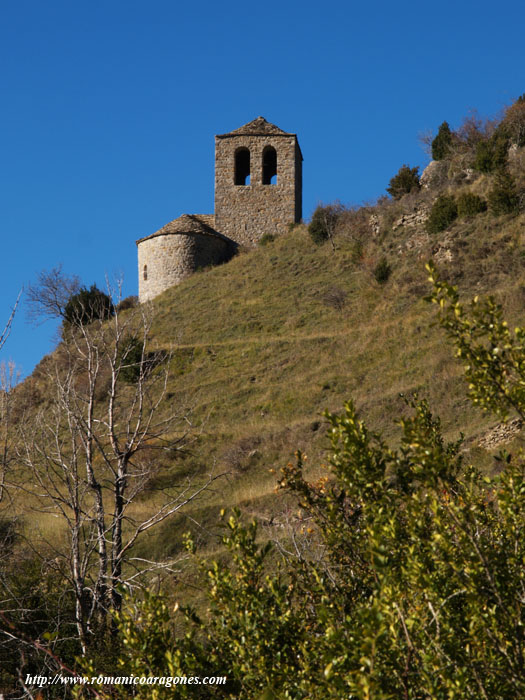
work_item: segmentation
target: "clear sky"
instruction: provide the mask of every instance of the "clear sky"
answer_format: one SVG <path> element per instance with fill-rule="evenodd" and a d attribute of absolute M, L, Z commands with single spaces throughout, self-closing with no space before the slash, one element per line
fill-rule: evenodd
<path fill-rule="evenodd" d="M 304 218 L 308 218 L 318 202 L 338 199 L 350 205 L 377 198 L 403 163 L 424 167 L 428 161 L 419 144 L 417 135 L 446 121 L 456 127 L 471 109 L 491 117 L 525 91 L 525 6 L 522 0 L 421 2 L 372 0 L 362 4 L 346 0 L 260 2 L 136 0 L 20 0 L 2 3 L 0 24 L 1 148 L 0 226 L 3 250 L 0 320 L 6 319 L 17 292 L 41 271 L 62 263 L 65 272 L 78 274 L 86 285 L 104 285 L 105 275 L 124 275 L 124 295 L 137 294 L 136 241 L 183 213 L 213 213 L 214 134 L 228 132 L 261 115 L 286 131 L 297 133 L 304 157 Z M 25 376 L 53 345 L 53 325 L 29 326 L 22 307 L 0 357 L 14 359 Z"/>

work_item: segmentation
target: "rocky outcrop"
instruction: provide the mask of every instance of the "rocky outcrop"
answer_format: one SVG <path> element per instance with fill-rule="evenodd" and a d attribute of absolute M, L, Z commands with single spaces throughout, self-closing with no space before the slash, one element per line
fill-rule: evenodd
<path fill-rule="evenodd" d="M 478 443 L 478 446 L 487 450 L 492 450 L 503 444 L 511 442 L 519 433 L 523 426 L 523 422 L 520 417 L 506 423 L 502 423 L 496 426 L 485 433 Z"/>
<path fill-rule="evenodd" d="M 423 190 L 433 188 L 443 183 L 447 178 L 447 170 L 448 166 L 445 161 L 438 161 L 432 160 L 423 171 L 420 177 L 420 185 Z"/>
<path fill-rule="evenodd" d="M 397 219 L 393 224 L 393 229 L 395 230 L 402 227 L 409 228 L 419 228 L 424 227 L 429 214 L 430 209 L 428 205 L 420 204 L 413 208 L 415 209 L 412 212 L 406 213 Z"/>

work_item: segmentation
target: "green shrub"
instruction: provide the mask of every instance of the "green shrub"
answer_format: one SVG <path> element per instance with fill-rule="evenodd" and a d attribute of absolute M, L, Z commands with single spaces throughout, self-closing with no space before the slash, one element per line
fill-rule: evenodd
<path fill-rule="evenodd" d="M 491 172 L 492 168 L 492 152 L 488 140 L 483 140 L 477 143 L 475 158 L 473 165 L 475 170 L 482 172 Z"/>
<path fill-rule="evenodd" d="M 519 200 L 514 181 L 509 172 L 505 170 L 501 170 L 496 174 L 494 185 L 488 196 L 488 199 L 491 212 L 496 215 L 508 214 L 517 212 L 519 207 Z"/>
<path fill-rule="evenodd" d="M 134 384 L 139 380 L 141 372 L 144 368 L 145 358 L 144 353 L 143 342 L 134 336 L 123 340 L 119 350 L 117 363 L 120 368 L 120 372 L 119 377 L 126 383 Z"/>
<path fill-rule="evenodd" d="M 390 181 L 389 185 L 386 189 L 389 194 L 396 200 L 413 191 L 420 189 L 420 184 L 418 171 L 419 167 L 411 168 L 407 165 L 403 165 L 395 176 Z"/>
<path fill-rule="evenodd" d="M 441 160 L 447 157 L 450 152 L 452 141 L 452 133 L 448 124 L 445 120 L 440 126 L 437 135 L 432 142 L 431 149 L 432 147 L 432 156 L 433 160 Z"/>
<path fill-rule="evenodd" d="M 383 284 L 388 280 L 391 274 L 392 269 L 390 265 L 384 256 L 375 267 L 373 273 L 375 278 L 378 283 Z"/>
<path fill-rule="evenodd" d="M 260 238 L 259 243 L 260 246 L 264 246 L 275 241 L 275 235 L 270 233 L 266 233 Z"/>
<path fill-rule="evenodd" d="M 458 196 L 457 203 L 457 213 L 459 218 L 474 216 L 487 210 L 487 204 L 485 200 L 473 193 L 465 192 Z"/>
<path fill-rule="evenodd" d="M 477 143 L 475 159 L 473 165 L 474 169 L 486 173 L 492 172 L 502 167 L 506 164 L 509 145 L 508 137 L 499 129 L 488 139 L 481 140 Z"/>
<path fill-rule="evenodd" d="M 449 195 L 443 194 L 436 199 L 433 205 L 428 219 L 426 224 L 426 228 L 429 233 L 436 233 L 444 230 L 457 218 L 458 214 L 457 206 L 454 197 Z"/>
<path fill-rule="evenodd" d="M 83 286 L 79 292 L 71 297 L 66 305 L 64 312 L 64 323 L 71 325 L 80 326 L 85 325 L 99 319 L 106 319 L 110 317 L 114 314 L 114 306 L 109 296 L 97 288 L 95 284 L 89 290 Z"/>
<path fill-rule="evenodd" d="M 120 312 L 132 308 L 136 307 L 138 304 L 138 296 L 128 296 L 120 301 L 117 306 L 117 311 Z"/>
<path fill-rule="evenodd" d="M 352 244 L 351 249 L 351 259 L 354 264 L 359 264 L 363 261 L 364 253 L 364 247 L 362 241 L 358 240 L 354 240 Z"/>
<path fill-rule="evenodd" d="M 314 212 L 310 223 L 308 227 L 308 231 L 312 239 L 317 245 L 321 245 L 328 240 L 333 239 L 338 218 L 344 208 L 338 204 L 331 204 L 329 205 L 319 205 Z"/>

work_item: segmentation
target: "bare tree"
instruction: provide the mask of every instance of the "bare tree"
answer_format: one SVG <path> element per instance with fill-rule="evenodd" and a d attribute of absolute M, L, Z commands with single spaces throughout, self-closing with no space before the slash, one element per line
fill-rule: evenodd
<path fill-rule="evenodd" d="M 0 365 L 0 503 L 2 503 L 6 493 L 6 482 L 8 467 L 11 461 L 10 440 L 10 422 L 12 402 L 12 392 L 18 380 L 18 376 L 15 365 L 11 362 L 6 365 L 3 361 Z M 10 315 L 3 329 L 0 333 L 0 349 L 3 347 L 9 336 L 18 305 L 22 294 L 22 289 L 19 293 Z"/>
<path fill-rule="evenodd" d="M 332 203 L 328 204 L 319 203 L 312 216 L 312 219 L 309 225 L 309 232 L 313 239 L 318 243 L 328 239 L 334 252 L 336 248 L 334 240 L 337 230 L 339 221 L 342 214 L 346 211 L 346 207 L 337 200 Z"/>
<path fill-rule="evenodd" d="M 41 322 L 51 319 L 64 319 L 66 305 L 71 297 L 79 292 L 81 288 L 81 282 L 79 277 L 75 275 L 66 275 L 62 270 L 62 265 L 58 265 L 50 270 L 43 270 L 38 274 L 36 283 L 28 285 L 26 292 L 26 299 L 28 307 L 27 316 L 32 322 Z"/>
<path fill-rule="evenodd" d="M 418 140 L 422 149 L 427 156 L 432 160 L 432 143 L 434 139 L 434 135 L 432 129 L 426 129 L 418 134 Z"/>
<path fill-rule="evenodd" d="M 11 442 L 12 438 L 11 429 L 11 419 L 13 400 L 13 390 L 17 383 L 18 377 L 15 364 L 11 362 L 7 364 L 3 362 L 0 365 L 0 505 L 5 498 L 7 492 L 6 487 L 9 472 L 9 468 L 13 460 L 13 452 Z"/>
<path fill-rule="evenodd" d="M 510 137 L 512 144 L 519 148 L 523 147 L 525 144 L 525 99 L 522 97 L 506 109 L 503 124 Z"/>
<path fill-rule="evenodd" d="M 9 336 L 11 331 L 12 325 L 22 294 L 22 289 L 19 293 L 14 305 L 11 311 L 11 313 L 3 329 L 0 333 L 0 349 L 3 347 Z"/>
<path fill-rule="evenodd" d="M 163 460 L 172 458 L 186 443 L 192 427 L 186 411 L 180 407 L 173 408 L 165 399 L 169 372 L 169 353 L 149 353 L 150 319 L 143 305 L 125 314 L 115 313 L 110 319 L 70 325 L 48 366 L 46 383 L 51 393 L 37 415 L 29 415 L 23 432 L 18 455 L 25 473 L 30 472 L 34 486 L 23 486 L 37 502 L 39 511 L 58 516 L 64 527 L 65 545 L 59 537 L 46 542 L 48 564 L 57 568 L 70 583 L 75 603 L 75 623 L 82 650 L 86 651 L 93 633 L 106 629 L 109 612 L 121 609 L 121 587 L 137 585 L 148 572 L 169 568 L 175 563 L 135 557 L 132 549 L 142 534 L 158 525 L 202 493 L 218 476 L 207 476 L 194 483 L 189 480 L 175 488 L 158 489 L 149 501 L 136 502 L 159 471 Z"/>

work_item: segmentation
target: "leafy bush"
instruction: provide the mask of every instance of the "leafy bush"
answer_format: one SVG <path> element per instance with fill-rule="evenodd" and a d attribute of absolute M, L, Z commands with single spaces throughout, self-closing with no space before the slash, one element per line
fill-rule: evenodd
<path fill-rule="evenodd" d="M 351 247 L 351 259 L 354 264 L 359 264 L 363 261 L 364 255 L 364 246 L 361 240 L 353 240 Z"/>
<path fill-rule="evenodd" d="M 445 120 L 440 126 L 437 135 L 432 142 L 431 149 L 432 147 L 432 156 L 433 160 L 441 160 L 445 158 L 449 155 L 453 139 L 451 130 L 447 122 Z"/>
<path fill-rule="evenodd" d="M 517 212 L 519 205 L 519 198 L 513 178 L 508 171 L 502 170 L 496 174 L 494 185 L 488 196 L 488 199 L 491 212 L 496 215 L 508 214 Z"/>
<path fill-rule="evenodd" d="M 449 195 L 443 194 L 436 199 L 432 207 L 426 224 L 426 228 L 429 233 L 436 233 L 446 229 L 458 216 L 458 212 L 456 203 L 454 197 Z"/>
<path fill-rule="evenodd" d="M 419 173 L 419 167 L 411 168 L 407 165 L 403 165 L 395 176 L 391 179 L 388 187 L 386 188 L 388 193 L 396 200 L 413 191 L 420 189 Z"/>
<path fill-rule="evenodd" d="M 120 301 L 117 306 L 116 310 L 119 312 L 136 307 L 138 304 L 138 296 L 128 296 Z"/>
<path fill-rule="evenodd" d="M 373 273 L 375 278 L 378 283 L 383 284 L 389 279 L 392 269 L 390 265 L 384 256 L 378 263 L 375 267 Z"/>
<path fill-rule="evenodd" d="M 264 246 L 275 241 L 275 235 L 270 233 L 264 233 L 259 240 L 259 244 L 260 246 Z"/>
<path fill-rule="evenodd" d="M 477 195 L 469 192 L 464 192 L 459 195 L 457 201 L 457 212 L 459 218 L 474 216 L 487 210 L 487 205 L 486 201 Z"/>
<path fill-rule="evenodd" d="M 64 311 L 64 323 L 74 326 L 80 326 L 88 324 L 99 319 L 103 320 L 111 317 L 114 313 L 114 309 L 113 304 L 109 296 L 97 288 L 96 285 L 92 285 L 90 289 L 83 287 L 69 299 Z"/>
<path fill-rule="evenodd" d="M 490 173 L 504 166 L 507 161 L 509 142 L 507 137 L 502 131 L 498 130 L 488 139 L 481 140 L 477 143 L 475 157 L 473 165 L 474 169 L 481 172 Z"/>
<path fill-rule="evenodd" d="M 332 240 L 335 234 L 335 230 L 339 217 L 344 209 L 339 203 L 325 205 L 319 205 L 314 212 L 310 223 L 308 227 L 308 231 L 313 241 L 318 245 L 324 244 L 327 240 Z"/>
<path fill-rule="evenodd" d="M 120 346 L 117 360 L 117 364 L 120 368 L 119 376 L 124 382 L 132 384 L 136 383 L 139 379 L 142 371 L 144 373 L 146 358 L 144 352 L 143 342 L 139 338 L 133 337 L 123 339 Z"/>
<path fill-rule="evenodd" d="M 2 611 L 0 621 L 0 696 L 7 698 L 21 697 L 20 684 L 20 671 L 33 675 L 40 673 L 49 657 L 42 653 L 44 648 L 71 667 L 75 663 L 74 659 L 80 652 L 80 647 L 71 632 L 74 627 L 74 602 L 70 587 L 62 572 L 54 567 L 42 566 L 42 559 L 28 547 L 20 546 L 12 553 L 7 541 L 8 549 L 4 551 L 0 542 L 0 587 L 2 598 Z M 38 647 L 26 640 L 47 640 Z M 22 631 L 23 637 L 19 638 L 15 631 Z"/>

